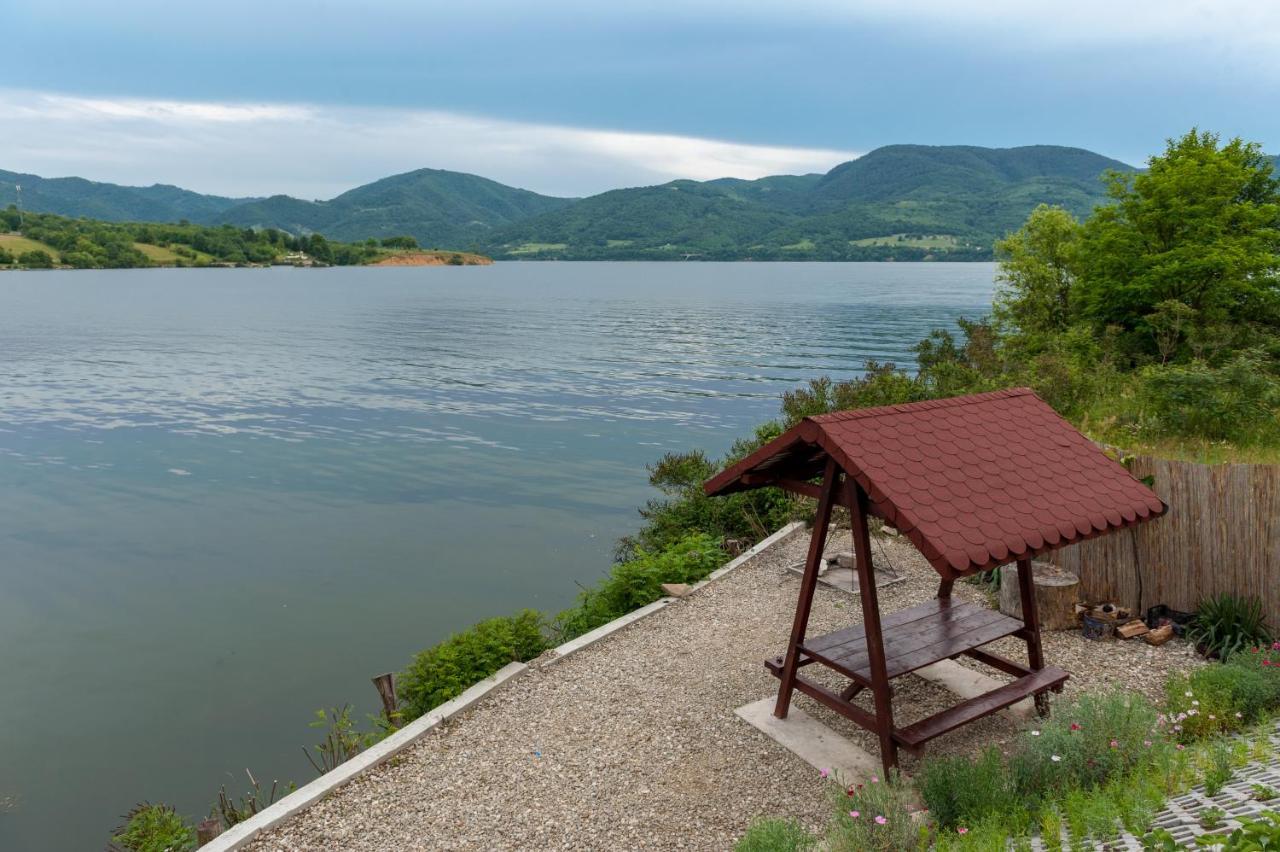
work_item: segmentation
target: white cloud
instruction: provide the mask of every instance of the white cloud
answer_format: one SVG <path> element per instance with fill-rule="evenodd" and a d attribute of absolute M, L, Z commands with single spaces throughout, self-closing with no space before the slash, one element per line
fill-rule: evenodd
<path fill-rule="evenodd" d="M 84 97 L 0 89 L 0 114 L 7 116 L 0 140 L 0 168 L 51 176 L 73 175 L 126 184 L 172 183 L 199 191 L 230 195 L 289 194 L 305 198 L 326 198 L 372 179 L 425 166 L 470 172 L 549 194 L 584 195 L 618 187 L 658 183 L 674 178 L 758 177 L 770 174 L 824 171 L 857 155 L 851 151 L 755 145 L 675 135 L 577 128 L 516 122 L 437 111 L 282 104 L 214 103 Z"/>

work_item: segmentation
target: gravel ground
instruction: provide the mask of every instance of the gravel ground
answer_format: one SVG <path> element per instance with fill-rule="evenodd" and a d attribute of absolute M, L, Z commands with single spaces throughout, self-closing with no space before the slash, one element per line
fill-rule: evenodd
<path fill-rule="evenodd" d="M 816 827 L 826 821 L 825 785 L 811 767 L 735 716 L 733 709 L 776 692 L 776 681 L 763 668 L 763 659 L 785 650 L 799 582 L 784 567 L 804 557 L 808 532 L 800 531 L 699 592 L 545 670 L 537 666 L 507 689 L 440 727 L 387 764 L 360 777 L 279 828 L 258 836 L 250 850 L 568 849 L 728 849 L 757 816 L 794 816 Z M 1046 660 L 1073 673 L 1066 694 L 1120 685 L 1157 695 L 1169 670 L 1195 666 L 1195 657 L 1180 640 L 1153 649 L 1141 642 L 1089 642 L 1071 632 L 1044 634 Z M 938 577 L 908 543 L 897 538 L 877 538 L 876 559 L 886 558 L 907 580 L 880 591 L 882 609 L 889 612 L 933 597 Z M 934 713 L 957 700 L 948 691 L 910 675 L 895 680 L 894 714 L 899 725 Z M 1009 739 L 1016 731 L 1015 724 L 999 713 L 931 742 L 930 754 L 966 752 Z M 810 622 L 810 634 L 827 632 L 860 620 L 860 606 L 848 593 L 820 586 Z M 799 693 L 793 702 L 875 753 L 873 737 Z M 1015 639 L 991 645 L 1013 659 L 1025 659 L 1025 645 Z M 982 599 L 975 587 L 958 583 L 957 598 Z M 848 530 L 838 532 L 840 549 L 848 549 Z"/>

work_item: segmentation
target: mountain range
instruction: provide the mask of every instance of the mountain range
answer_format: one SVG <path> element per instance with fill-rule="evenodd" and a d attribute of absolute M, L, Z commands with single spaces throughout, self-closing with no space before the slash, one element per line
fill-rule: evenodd
<path fill-rule="evenodd" d="M 1048 145 L 1000 149 L 965 146 L 891 145 L 839 165 L 824 174 L 784 175 L 758 179 L 676 180 L 661 185 L 613 190 L 582 199 L 546 196 L 473 175 L 426 168 L 378 180 L 322 202 L 285 197 L 233 198 L 200 194 L 172 186 L 128 187 L 73 178 L 48 178 L 0 171 L 0 206 L 9 204 L 19 183 L 25 209 L 115 221 L 180 221 L 280 229 L 296 234 L 318 233 L 345 242 L 410 234 L 425 248 L 468 249 L 507 259 L 807 259 L 830 260 L 913 259 L 990 259 L 994 240 L 1018 226 L 1038 203 L 1059 204 L 1081 217 L 1106 199 L 1102 176 L 1107 170 L 1133 171 L 1129 165 L 1083 149 Z"/>

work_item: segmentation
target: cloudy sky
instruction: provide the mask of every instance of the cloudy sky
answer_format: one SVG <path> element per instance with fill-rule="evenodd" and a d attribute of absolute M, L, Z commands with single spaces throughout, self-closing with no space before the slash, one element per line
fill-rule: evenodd
<path fill-rule="evenodd" d="M 1076 0 L 1046 4 L 1027 0 L 856 0 L 556 2 L 364 0 L 228 0 L 201 4 L 152 0 L 0 0 L 0 168 L 50 176 L 73 175 L 131 184 L 162 182 L 229 195 L 286 193 L 320 199 L 375 178 L 424 166 L 468 171 L 549 194 L 574 195 L 665 180 L 820 171 L 875 147 L 898 142 L 1008 146 L 1038 143 L 1078 145 L 1136 164 L 1192 124 L 1259 141 L 1271 152 L 1280 152 L 1280 3 L 1263 0 Z"/>

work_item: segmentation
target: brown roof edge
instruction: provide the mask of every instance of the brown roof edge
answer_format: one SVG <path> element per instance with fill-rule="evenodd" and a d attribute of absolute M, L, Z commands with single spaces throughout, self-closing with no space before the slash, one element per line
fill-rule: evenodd
<path fill-rule="evenodd" d="M 736 480 L 758 465 L 800 443 L 813 445 L 824 443 L 822 431 L 817 425 L 826 422 L 843 421 L 881 416 L 903 411 L 958 406 L 993 399 L 1035 394 L 1034 390 L 1026 386 L 962 396 L 841 411 L 807 417 L 781 435 L 704 482 L 704 493 L 713 496 L 759 486 L 732 487 Z M 847 462 L 843 453 L 838 453 L 841 462 Z"/>

